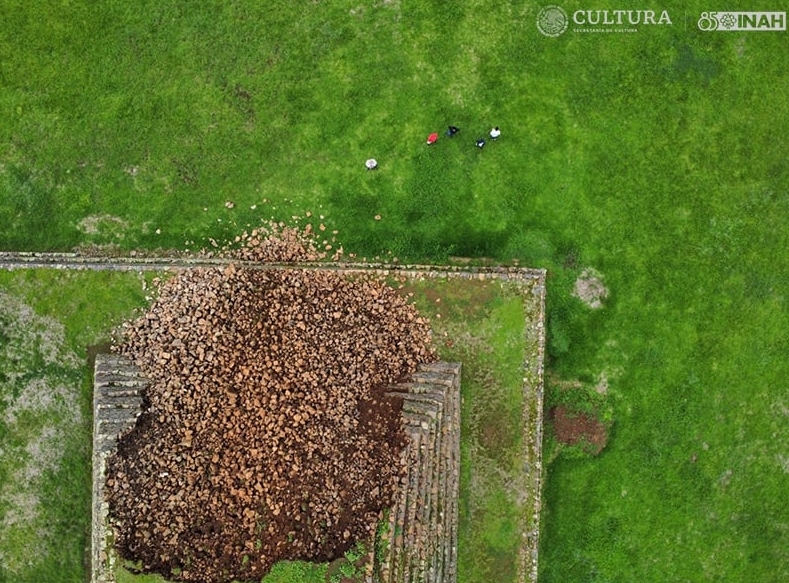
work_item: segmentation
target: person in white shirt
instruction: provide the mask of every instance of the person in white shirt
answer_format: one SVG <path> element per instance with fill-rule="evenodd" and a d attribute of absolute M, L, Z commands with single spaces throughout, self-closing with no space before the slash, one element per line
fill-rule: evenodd
<path fill-rule="evenodd" d="M 495 126 L 490 132 L 490 138 L 496 140 L 501 134 L 501 133 L 498 126 Z"/>

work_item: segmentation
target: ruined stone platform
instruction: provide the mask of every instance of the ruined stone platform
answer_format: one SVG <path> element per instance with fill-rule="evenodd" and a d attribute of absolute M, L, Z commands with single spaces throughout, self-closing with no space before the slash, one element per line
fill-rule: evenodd
<path fill-rule="evenodd" d="M 373 567 L 369 580 L 379 583 L 453 583 L 456 579 L 460 436 L 460 364 L 438 362 L 421 365 L 408 382 L 390 386 L 390 393 L 403 399 L 403 425 L 409 440 L 402 454 L 407 472 L 400 485 L 394 506 L 390 509 L 388 527 L 384 543 L 386 551 L 383 561 Z M 140 371 L 127 357 L 111 354 L 99 354 L 96 358 L 94 382 L 93 525 L 91 583 L 114 583 L 114 553 L 107 547 L 112 544 L 112 534 L 107 522 L 108 506 L 104 498 L 106 460 L 114 452 L 119 436 L 134 426 L 142 406 L 141 393 L 148 383 Z"/>

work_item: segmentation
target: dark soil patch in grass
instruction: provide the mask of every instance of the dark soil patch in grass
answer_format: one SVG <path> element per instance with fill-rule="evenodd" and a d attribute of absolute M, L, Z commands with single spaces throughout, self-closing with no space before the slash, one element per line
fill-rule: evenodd
<path fill-rule="evenodd" d="M 95 366 L 95 359 L 98 354 L 109 354 L 111 351 L 111 343 L 108 341 L 107 341 L 92 345 L 87 347 L 87 352 L 88 364 L 89 370 L 94 370 Z"/>
<path fill-rule="evenodd" d="M 586 452 L 592 455 L 599 455 L 607 443 L 608 435 L 608 430 L 605 424 L 586 412 L 574 412 L 564 406 L 557 406 L 550 411 L 549 418 L 553 424 L 557 439 L 563 444 L 571 446 L 578 445 Z"/>
<path fill-rule="evenodd" d="M 357 583 L 363 580 L 363 573 L 365 568 L 369 561 L 370 556 L 367 554 L 363 554 L 352 562 L 347 556 L 339 557 L 330 563 L 326 572 L 324 581 L 327 583 Z"/>
<path fill-rule="evenodd" d="M 481 418 L 479 431 L 479 440 L 487 455 L 501 463 L 507 467 L 512 456 L 513 449 L 517 444 L 519 433 L 515 430 L 518 428 L 517 419 L 503 406 L 498 405 L 489 412 L 485 412 Z"/>
<path fill-rule="evenodd" d="M 339 557 L 330 563 L 326 572 L 325 579 L 325 583 L 344 583 L 353 582 L 353 579 L 346 577 L 342 575 L 342 569 L 350 567 L 350 562 L 344 557 Z"/>

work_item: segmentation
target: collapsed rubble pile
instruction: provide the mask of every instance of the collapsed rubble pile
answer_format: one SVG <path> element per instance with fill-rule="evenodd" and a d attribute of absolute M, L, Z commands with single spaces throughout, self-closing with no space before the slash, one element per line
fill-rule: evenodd
<path fill-rule="evenodd" d="M 348 549 L 354 541 L 371 537 L 382 509 L 390 505 L 401 470 L 399 453 L 404 444 L 399 400 L 384 395 L 387 386 L 411 374 L 419 363 L 432 360 L 429 323 L 387 285 L 368 278 L 351 278 L 325 270 L 260 270 L 227 268 L 186 271 L 161 285 L 159 297 L 145 314 L 126 327 L 121 351 L 133 358 L 150 380 L 143 413 L 134 429 L 121 438 L 117 452 L 108 462 L 106 487 L 119 555 L 149 571 L 158 572 L 171 579 L 201 582 L 259 579 L 280 559 L 330 560 Z"/>
<path fill-rule="evenodd" d="M 332 247 L 329 240 L 325 240 L 321 243 L 317 237 L 319 233 L 313 230 L 312 224 L 308 223 L 303 230 L 295 227 L 290 227 L 282 223 L 270 222 L 248 232 L 245 231 L 222 249 L 221 255 L 247 261 L 279 263 L 315 261 L 326 258 Z M 342 256 L 341 248 L 336 250 L 331 258 L 336 261 Z M 325 226 L 321 224 L 318 231 L 325 230 Z M 323 250 L 318 249 L 319 245 L 323 246 Z M 333 236 L 331 242 L 335 242 Z"/>

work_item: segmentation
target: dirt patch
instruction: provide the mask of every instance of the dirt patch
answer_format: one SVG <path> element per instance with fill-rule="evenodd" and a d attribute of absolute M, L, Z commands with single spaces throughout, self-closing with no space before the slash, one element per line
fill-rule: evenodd
<path fill-rule="evenodd" d="M 601 274 L 592 268 L 585 268 L 575 283 L 573 295 L 579 298 L 590 307 L 597 310 L 603 306 L 603 300 L 608 297 L 608 290 L 603 284 Z"/>
<path fill-rule="evenodd" d="M 609 388 L 609 379 L 607 374 L 608 373 L 604 372 L 599 375 L 598 380 L 594 388 L 597 393 L 601 395 L 607 395 Z"/>
<path fill-rule="evenodd" d="M 563 444 L 572 446 L 579 445 L 588 453 L 592 455 L 597 455 L 604 449 L 608 438 L 608 430 L 605 424 L 597 419 L 592 415 L 582 412 L 574 412 L 563 406 L 559 406 L 552 409 L 548 415 L 553 424 L 557 439 Z"/>
<path fill-rule="evenodd" d="M 324 579 L 325 583 L 359 583 L 364 580 L 364 573 L 369 559 L 369 555 L 364 555 L 352 563 L 345 557 L 341 557 L 332 561 L 329 565 Z"/>
<path fill-rule="evenodd" d="M 87 351 L 88 365 L 90 370 L 94 370 L 95 366 L 96 356 L 99 354 L 108 354 L 112 352 L 112 343 L 108 341 L 104 341 L 97 344 L 93 345 L 87 347 Z"/>
<path fill-rule="evenodd" d="M 517 440 L 518 434 L 512 430 L 518 427 L 517 423 L 518 419 L 501 406 L 497 406 L 491 411 L 483 413 L 480 419 L 479 441 L 486 454 L 500 463 L 503 467 L 507 467 L 512 456 L 512 452 Z"/>
<path fill-rule="evenodd" d="M 77 223 L 76 228 L 81 232 L 87 235 L 98 236 L 109 238 L 123 239 L 125 233 L 129 226 L 127 222 L 118 217 L 106 214 L 101 215 L 94 215 L 86 216 Z"/>

